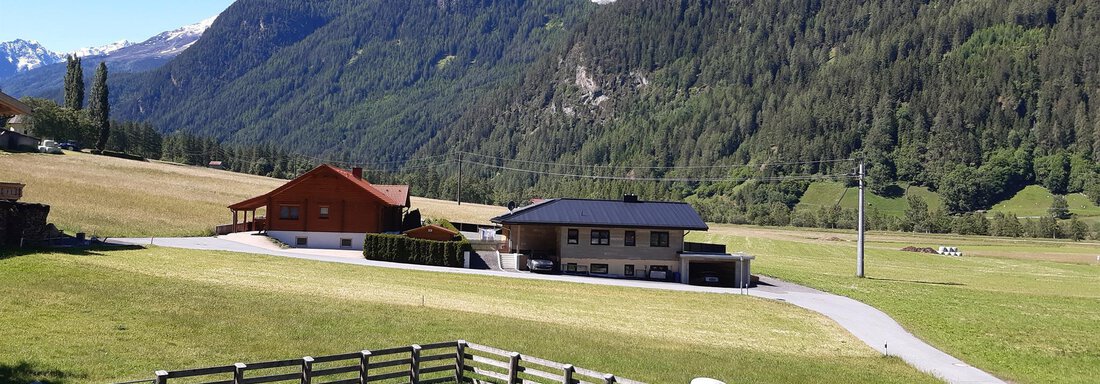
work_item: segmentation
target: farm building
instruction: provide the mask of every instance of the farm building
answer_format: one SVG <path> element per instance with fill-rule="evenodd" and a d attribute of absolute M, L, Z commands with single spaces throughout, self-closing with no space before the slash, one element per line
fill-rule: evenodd
<path fill-rule="evenodd" d="M 678 281 L 684 283 L 738 286 L 749 283 L 751 256 L 726 254 L 724 246 L 684 242 L 687 231 L 707 231 L 708 227 L 695 210 L 687 203 L 639 201 L 636 196 L 628 195 L 621 200 L 548 199 L 491 219 L 495 223 L 501 224 L 508 239 L 506 247 L 521 259 L 530 258 L 550 259 L 562 272 L 604 276 Z"/>
<path fill-rule="evenodd" d="M 269 236 L 294 247 L 345 249 L 362 249 L 365 233 L 400 232 L 404 212 L 409 206 L 409 186 L 374 185 L 362 179 L 362 171 L 357 167 L 350 172 L 325 164 L 312 170 L 268 193 L 228 206 L 233 213 L 233 225 L 219 227 L 219 234 L 232 232 L 263 231 Z M 257 217 L 257 211 L 262 209 L 267 217 Z"/>

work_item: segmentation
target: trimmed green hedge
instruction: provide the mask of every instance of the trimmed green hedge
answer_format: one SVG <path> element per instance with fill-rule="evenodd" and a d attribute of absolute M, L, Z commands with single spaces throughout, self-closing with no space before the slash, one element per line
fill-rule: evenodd
<path fill-rule="evenodd" d="M 402 235 L 378 234 L 366 234 L 363 252 L 365 259 L 413 264 L 458 267 L 462 267 L 464 263 L 463 252 L 471 249 L 469 242 L 465 240 L 459 241 L 435 241 L 412 238 Z"/>

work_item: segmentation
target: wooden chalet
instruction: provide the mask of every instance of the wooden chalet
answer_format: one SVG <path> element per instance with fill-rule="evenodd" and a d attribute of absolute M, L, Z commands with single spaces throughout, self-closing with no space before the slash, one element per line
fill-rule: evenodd
<path fill-rule="evenodd" d="M 351 172 L 325 164 L 314 169 L 270 192 L 229 206 L 233 214 L 233 225 L 219 227 L 219 234 L 234 232 L 260 231 L 293 247 L 341 249 L 362 249 L 365 233 L 400 232 L 403 215 L 410 204 L 409 187 L 404 185 L 374 185 L 362 179 L 362 170 L 356 167 Z M 267 217 L 257 217 L 256 212 L 263 209 Z"/>

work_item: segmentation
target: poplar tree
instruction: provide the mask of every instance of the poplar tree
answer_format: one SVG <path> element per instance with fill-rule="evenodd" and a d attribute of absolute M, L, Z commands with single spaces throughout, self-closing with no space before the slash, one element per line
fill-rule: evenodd
<path fill-rule="evenodd" d="M 83 108 L 84 96 L 84 84 L 81 58 L 70 54 L 67 58 L 67 72 L 64 79 L 65 101 L 65 107 L 75 110 L 80 110 Z"/>
<path fill-rule="evenodd" d="M 100 151 L 104 150 L 110 135 L 109 109 L 107 79 L 107 68 L 105 63 L 101 62 L 97 68 L 91 91 L 91 99 L 89 103 L 89 112 L 94 124 L 99 130 L 99 137 L 95 147 Z"/>

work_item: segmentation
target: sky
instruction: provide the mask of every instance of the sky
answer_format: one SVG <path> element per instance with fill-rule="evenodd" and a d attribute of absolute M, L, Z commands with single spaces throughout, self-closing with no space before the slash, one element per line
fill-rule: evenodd
<path fill-rule="evenodd" d="M 162 32 L 198 22 L 219 13 L 232 4 L 234 0 L 0 0 L 0 8 L 4 15 L 0 23 L 0 43 L 17 39 L 36 40 L 46 48 L 56 52 L 71 52 L 81 48 L 104 45 L 125 39 L 134 42 L 140 42 Z"/>

